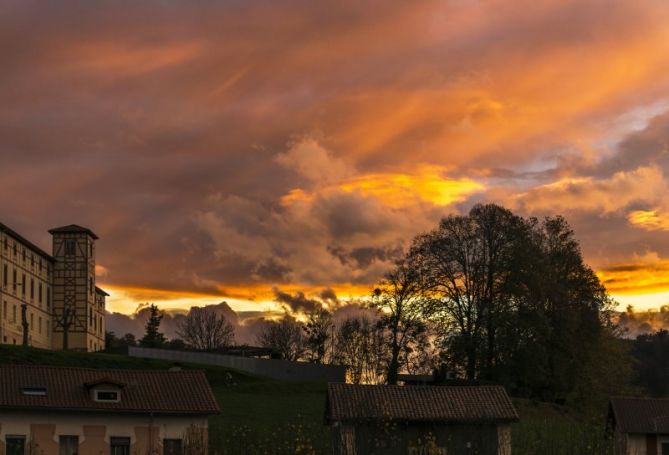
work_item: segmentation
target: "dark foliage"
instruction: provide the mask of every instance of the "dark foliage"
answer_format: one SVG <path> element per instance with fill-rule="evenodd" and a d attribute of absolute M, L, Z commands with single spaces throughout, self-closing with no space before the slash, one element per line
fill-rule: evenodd
<path fill-rule="evenodd" d="M 665 397 L 669 396 L 669 332 L 665 329 L 652 334 L 639 335 L 633 343 L 632 354 L 636 362 L 636 367 L 637 377 L 635 378 L 638 385 L 643 388 L 646 393 L 655 397 Z"/>
<path fill-rule="evenodd" d="M 151 304 L 149 308 L 150 312 L 150 315 L 146 325 L 146 331 L 144 337 L 139 340 L 139 346 L 146 347 L 158 348 L 163 347 L 166 342 L 164 334 L 159 331 L 160 325 L 163 315 L 155 304 Z"/>

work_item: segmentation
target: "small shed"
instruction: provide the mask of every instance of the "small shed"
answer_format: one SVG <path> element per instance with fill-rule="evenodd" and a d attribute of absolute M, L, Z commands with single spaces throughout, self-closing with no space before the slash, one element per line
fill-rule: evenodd
<path fill-rule="evenodd" d="M 608 426 L 613 433 L 617 455 L 669 455 L 669 399 L 655 398 L 624 398 L 620 397 L 611 399 L 609 407 L 608 420 Z"/>
<path fill-rule="evenodd" d="M 511 455 L 511 437 L 510 424 L 518 420 L 518 415 L 503 386 L 485 385 L 408 387 L 404 386 L 329 384 L 326 408 L 326 423 L 332 426 L 334 455 L 443 455 L 450 454 Z"/>

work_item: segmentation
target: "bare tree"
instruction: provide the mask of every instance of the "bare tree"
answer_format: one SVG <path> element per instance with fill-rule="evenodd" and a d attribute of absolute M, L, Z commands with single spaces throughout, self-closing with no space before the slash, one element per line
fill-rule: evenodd
<path fill-rule="evenodd" d="M 465 360 L 465 371 L 467 379 L 474 379 L 478 372 L 484 371 L 488 376 L 492 373 L 497 355 L 496 336 L 500 318 L 504 315 L 511 300 L 508 290 L 509 278 L 513 268 L 514 250 L 522 241 L 523 221 L 504 208 L 491 204 L 474 206 L 468 216 L 450 216 L 443 219 L 437 229 L 416 239 L 412 253 L 420 265 L 420 271 L 426 292 L 430 297 L 430 304 L 426 306 L 426 315 L 440 324 L 442 336 L 447 339 L 452 352 L 459 351 Z"/>
<path fill-rule="evenodd" d="M 302 325 L 292 317 L 286 315 L 279 321 L 269 321 L 261 330 L 257 336 L 256 340 L 259 345 L 266 348 L 270 348 L 280 354 L 283 359 L 292 361 L 296 361 L 302 358 L 305 352 L 306 346 Z"/>
<path fill-rule="evenodd" d="M 356 384 L 363 383 L 378 383 L 383 381 L 383 374 L 387 367 L 389 353 L 387 339 L 383 324 L 379 321 L 373 321 L 367 317 L 351 317 L 346 319 L 339 325 L 335 339 L 334 361 L 347 366 L 347 373 L 351 382 Z"/>
<path fill-rule="evenodd" d="M 69 350 L 69 335 L 70 329 L 74 324 L 76 315 L 76 311 L 73 304 L 66 304 L 63 309 L 62 314 L 60 314 L 56 311 L 54 314 L 54 328 L 61 327 L 63 336 L 62 341 L 62 346 L 63 350 Z M 24 324 L 24 330 L 27 330 L 25 326 Z"/>
<path fill-rule="evenodd" d="M 387 273 L 384 279 L 374 291 L 372 306 L 381 309 L 384 313 L 381 321 L 390 333 L 390 357 L 386 379 L 388 384 L 396 384 L 401 358 L 408 359 L 406 351 L 411 348 L 412 343 L 423 327 L 421 320 L 423 297 L 420 275 L 416 266 L 411 263 L 411 255 L 409 257 L 399 262 L 394 269 Z"/>
<path fill-rule="evenodd" d="M 318 363 L 324 363 L 328 344 L 331 338 L 331 332 L 333 325 L 333 320 L 332 313 L 323 308 L 318 308 L 308 313 L 306 323 L 303 327 L 306 335 L 306 344 L 309 360 Z"/>
<path fill-rule="evenodd" d="M 224 316 L 206 308 L 192 307 L 187 315 L 179 324 L 176 332 L 188 345 L 201 350 L 210 350 L 229 346 L 234 343 L 234 328 L 230 322 L 228 322 Z"/>

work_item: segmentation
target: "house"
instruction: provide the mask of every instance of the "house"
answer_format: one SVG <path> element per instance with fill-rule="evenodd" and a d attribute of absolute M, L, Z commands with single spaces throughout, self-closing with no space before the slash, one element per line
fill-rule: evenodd
<path fill-rule="evenodd" d="M 52 255 L 46 252 L 13 229 L 0 222 L 0 343 L 31 346 L 46 349 L 71 349 L 83 351 L 97 351 L 105 349 L 105 299 L 109 294 L 96 286 L 96 234 L 88 228 L 72 224 L 48 230 L 52 237 Z"/>
<path fill-rule="evenodd" d="M 326 423 L 332 426 L 334 454 L 339 455 L 403 454 L 416 455 L 458 454 L 497 455 L 511 455 L 511 437 L 510 424 L 518 420 L 518 415 L 503 386 L 478 385 L 456 386 L 426 386 L 414 387 L 402 386 L 333 384 L 328 385 L 326 412 Z"/>
<path fill-rule="evenodd" d="M 171 371 L 155 370 L 151 371 L 73 368 L 22 365 L 18 366 L 0 366 L 0 455 L 35 454 L 48 455 L 105 454 L 118 455 L 181 454 L 188 448 L 188 453 L 206 454 L 207 442 L 208 415 L 219 413 L 219 408 L 203 371 L 189 370 Z"/>
<path fill-rule="evenodd" d="M 617 455 L 669 455 L 669 399 L 643 398 L 620 398 L 612 398 L 609 405 L 608 426 L 613 433 Z"/>

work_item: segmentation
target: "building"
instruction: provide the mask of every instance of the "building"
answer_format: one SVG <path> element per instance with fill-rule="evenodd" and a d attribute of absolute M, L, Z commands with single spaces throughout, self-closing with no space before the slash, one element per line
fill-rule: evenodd
<path fill-rule="evenodd" d="M 669 399 L 643 398 L 614 398 L 610 401 L 608 417 L 608 426 L 613 435 L 617 454 L 624 455 L 669 455 Z"/>
<path fill-rule="evenodd" d="M 155 454 L 174 455 L 184 453 L 207 454 L 207 415 L 218 414 L 219 408 L 203 371 L 195 370 L 171 371 L 105 370 L 21 365 L 23 366 L 0 366 L 0 454 L 7 455 L 37 453 L 45 455 L 108 454 L 114 455 Z"/>
<path fill-rule="evenodd" d="M 89 229 L 74 224 L 49 230 L 53 240 L 52 254 L 47 253 L 12 229 L 0 223 L 0 272 L 1 276 L 0 297 L 0 344 L 23 344 L 46 349 L 61 349 L 66 348 L 87 351 L 104 350 L 105 326 L 105 298 L 107 294 L 95 285 L 95 241 L 99 238 Z"/>
<path fill-rule="evenodd" d="M 511 438 L 510 423 L 518 421 L 518 416 L 504 388 L 500 386 L 421 386 L 417 387 L 338 384 L 329 384 L 326 408 L 326 423 L 332 426 L 334 453 L 338 455 L 404 454 L 415 455 L 459 454 L 496 455 L 511 455 Z"/>

